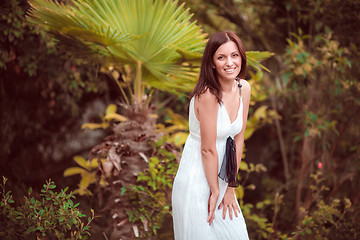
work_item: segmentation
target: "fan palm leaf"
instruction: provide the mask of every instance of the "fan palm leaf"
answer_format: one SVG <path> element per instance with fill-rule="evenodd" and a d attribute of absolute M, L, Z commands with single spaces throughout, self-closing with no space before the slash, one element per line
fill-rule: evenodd
<path fill-rule="evenodd" d="M 206 42 L 205 37 L 197 23 L 191 21 L 192 15 L 189 10 L 184 8 L 184 4 L 179 5 L 178 1 L 164 0 L 102 0 L 74 1 L 72 5 L 64 5 L 55 1 L 41 0 L 30 0 L 32 8 L 30 12 L 30 21 L 39 24 L 47 29 L 59 42 L 62 47 L 76 57 L 83 58 L 91 61 L 114 65 L 123 64 L 131 64 L 136 70 L 138 74 L 134 80 L 134 90 L 135 98 L 140 99 L 143 93 L 143 81 L 151 86 L 166 91 L 175 93 L 191 91 L 198 75 L 200 59 Z M 258 69 L 269 70 L 258 62 L 271 56 L 269 52 L 253 52 L 247 52 L 248 64 Z"/>
<path fill-rule="evenodd" d="M 165 91 L 178 92 L 190 91 L 195 82 L 199 69 L 199 61 L 188 62 L 188 60 L 199 60 L 203 50 L 206 36 L 195 22 L 191 22 L 192 15 L 189 10 L 184 8 L 184 4 L 179 5 L 178 1 L 150 0 L 102 0 L 74 1 L 72 6 L 45 0 L 31 0 L 30 21 L 39 24 L 47 29 L 59 42 L 62 46 L 74 56 L 102 63 L 115 65 L 122 64 L 132 64 L 139 74 L 135 79 L 134 90 L 136 97 L 142 97 L 141 87 L 144 80 L 151 86 Z"/>

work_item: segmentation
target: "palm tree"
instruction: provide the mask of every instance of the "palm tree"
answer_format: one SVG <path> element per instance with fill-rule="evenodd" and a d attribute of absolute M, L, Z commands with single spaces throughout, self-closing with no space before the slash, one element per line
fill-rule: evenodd
<path fill-rule="evenodd" d="M 108 185 L 107 189 L 110 194 L 106 208 L 111 210 L 114 221 L 113 238 L 132 238 L 134 225 L 129 223 L 125 211 L 129 204 L 120 193 L 122 187 L 127 188 L 131 184 L 136 182 L 137 173 L 147 168 L 146 156 L 152 155 L 152 148 L 148 143 L 156 139 L 154 109 L 151 105 L 151 94 L 145 94 L 145 89 L 157 89 L 177 94 L 191 91 L 198 75 L 201 56 L 206 42 L 206 36 L 196 22 L 191 21 L 192 15 L 178 0 L 102 0 L 74 1 L 68 5 L 46 0 L 30 0 L 31 8 L 29 15 L 30 21 L 41 26 L 57 40 L 60 46 L 74 57 L 87 60 L 91 64 L 99 64 L 104 69 L 117 68 L 122 74 L 123 81 L 114 78 L 122 93 L 124 114 L 127 120 L 113 125 L 114 134 L 105 138 L 104 142 L 92 149 L 91 155 L 100 158 L 106 158 L 105 163 L 101 164 L 101 171 L 107 178 Z M 248 52 L 249 63 L 258 68 L 262 66 L 256 60 L 270 56 L 269 53 Z M 131 69 L 126 71 L 120 69 Z"/>
<path fill-rule="evenodd" d="M 91 155 L 107 159 L 101 168 L 102 172 L 107 178 L 109 184 L 104 192 L 110 192 L 105 209 L 111 210 L 111 216 L 115 216 L 113 224 L 112 238 L 130 238 L 133 234 L 133 224 L 128 222 L 125 210 L 132 205 L 120 194 L 122 187 L 128 188 L 130 184 L 136 184 L 137 173 L 147 168 L 147 164 L 143 157 L 152 155 L 152 148 L 148 143 L 156 138 L 156 129 L 155 120 L 151 115 L 154 110 L 150 105 L 150 96 L 145 94 L 145 88 L 150 89 L 154 88 L 175 93 L 188 92 L 193 86 L 198 72 L 199 60 L 204 46 L 206 34 L 202 33 L 200 27 L 190 20 L 192 16 L 188 9 L 184 9 L 184 4 L 179 5 L 178 1 L 150 0 L 105 0 L 73 1 L 71 5 L 64 5 L 55 1 L 39 0 L 30 1 L 32 8 L 29 15 L 30 21 L 40 25 L 52 35 L 58 42 L 60 46 L 74 57 L 84 59 L 93 64 L 101 64 L 103 69 L 114 68 L 120 69 L 124 66 L 131 69 L 123 79 L 130 76 L 135 76 L 129 81 L 120 81 L 114 78 L 123 94 L 124 115 L 128 120 L 113 126 L 114 134 L 106 138 L 104 142 L 93 148 Z M 130 83 L 134 84 L 128 89 L 129 95 L 124 88 Z"/>

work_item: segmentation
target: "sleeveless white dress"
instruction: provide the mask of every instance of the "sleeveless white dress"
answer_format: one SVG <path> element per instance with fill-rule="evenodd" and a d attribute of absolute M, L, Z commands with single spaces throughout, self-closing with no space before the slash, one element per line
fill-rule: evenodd
<path fill-rule="evenodd" d="M 226 219 L 222 219 L 223 207 L 219 211 L 218 207 L 224 196 L 228 183 L 218 177 L 220 192 L 215 212 L 215 218 L 210 226 L 207 221 L 208 215 L 208 202 L 210 194 L 210 188 L 207 181 L 203 166 L 201 155 L 200 126 L 194 111 L 194 97 L 190 100 L 189 111 L 189 125 L 190 133 L 185 144 L 177 173 L 173 184 L 172 197 L 173 223 L 175 240 L 249 240 L 245 221 L 240 211 L 237 218 L 233 212 L 233 218 L 231 221 L 227 210 Z M 220 169 L 223 159 L 225 153 L 226 141 L 229 136 L 233 137 L 239 133 L 243 126 L 243 106 L 242 99 L 240 96 L 240 105 L 238 111 L 236 120 L 232 123 L 223 104 L 219 105 L 217 117 L 217 137 L 216 144 L 218 156 L 218 168 Z"/>

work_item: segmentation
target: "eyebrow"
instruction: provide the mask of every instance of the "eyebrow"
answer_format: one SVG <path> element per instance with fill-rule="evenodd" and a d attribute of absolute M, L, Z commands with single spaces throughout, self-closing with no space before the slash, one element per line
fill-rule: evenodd
<path fill-rule="evenodd" d="M 235 51 L 230 54 L 239 53 L 239 51 Z M 218 55 L 227 55 L 223 53 L 222 53 L 218 53 Z"/>

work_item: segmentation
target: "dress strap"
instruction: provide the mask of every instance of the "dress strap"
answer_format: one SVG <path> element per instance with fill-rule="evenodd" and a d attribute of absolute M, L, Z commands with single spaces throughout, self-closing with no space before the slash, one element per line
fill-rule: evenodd
<path fill-rule="evenodd" d="M 242 83 L 241 85 L 239 77 L 236 77 L 235 80 L 238 81 L 238 85 L 240 97 L 242 96 L 242 89 L 241 91 L 242 87 Z"/>

